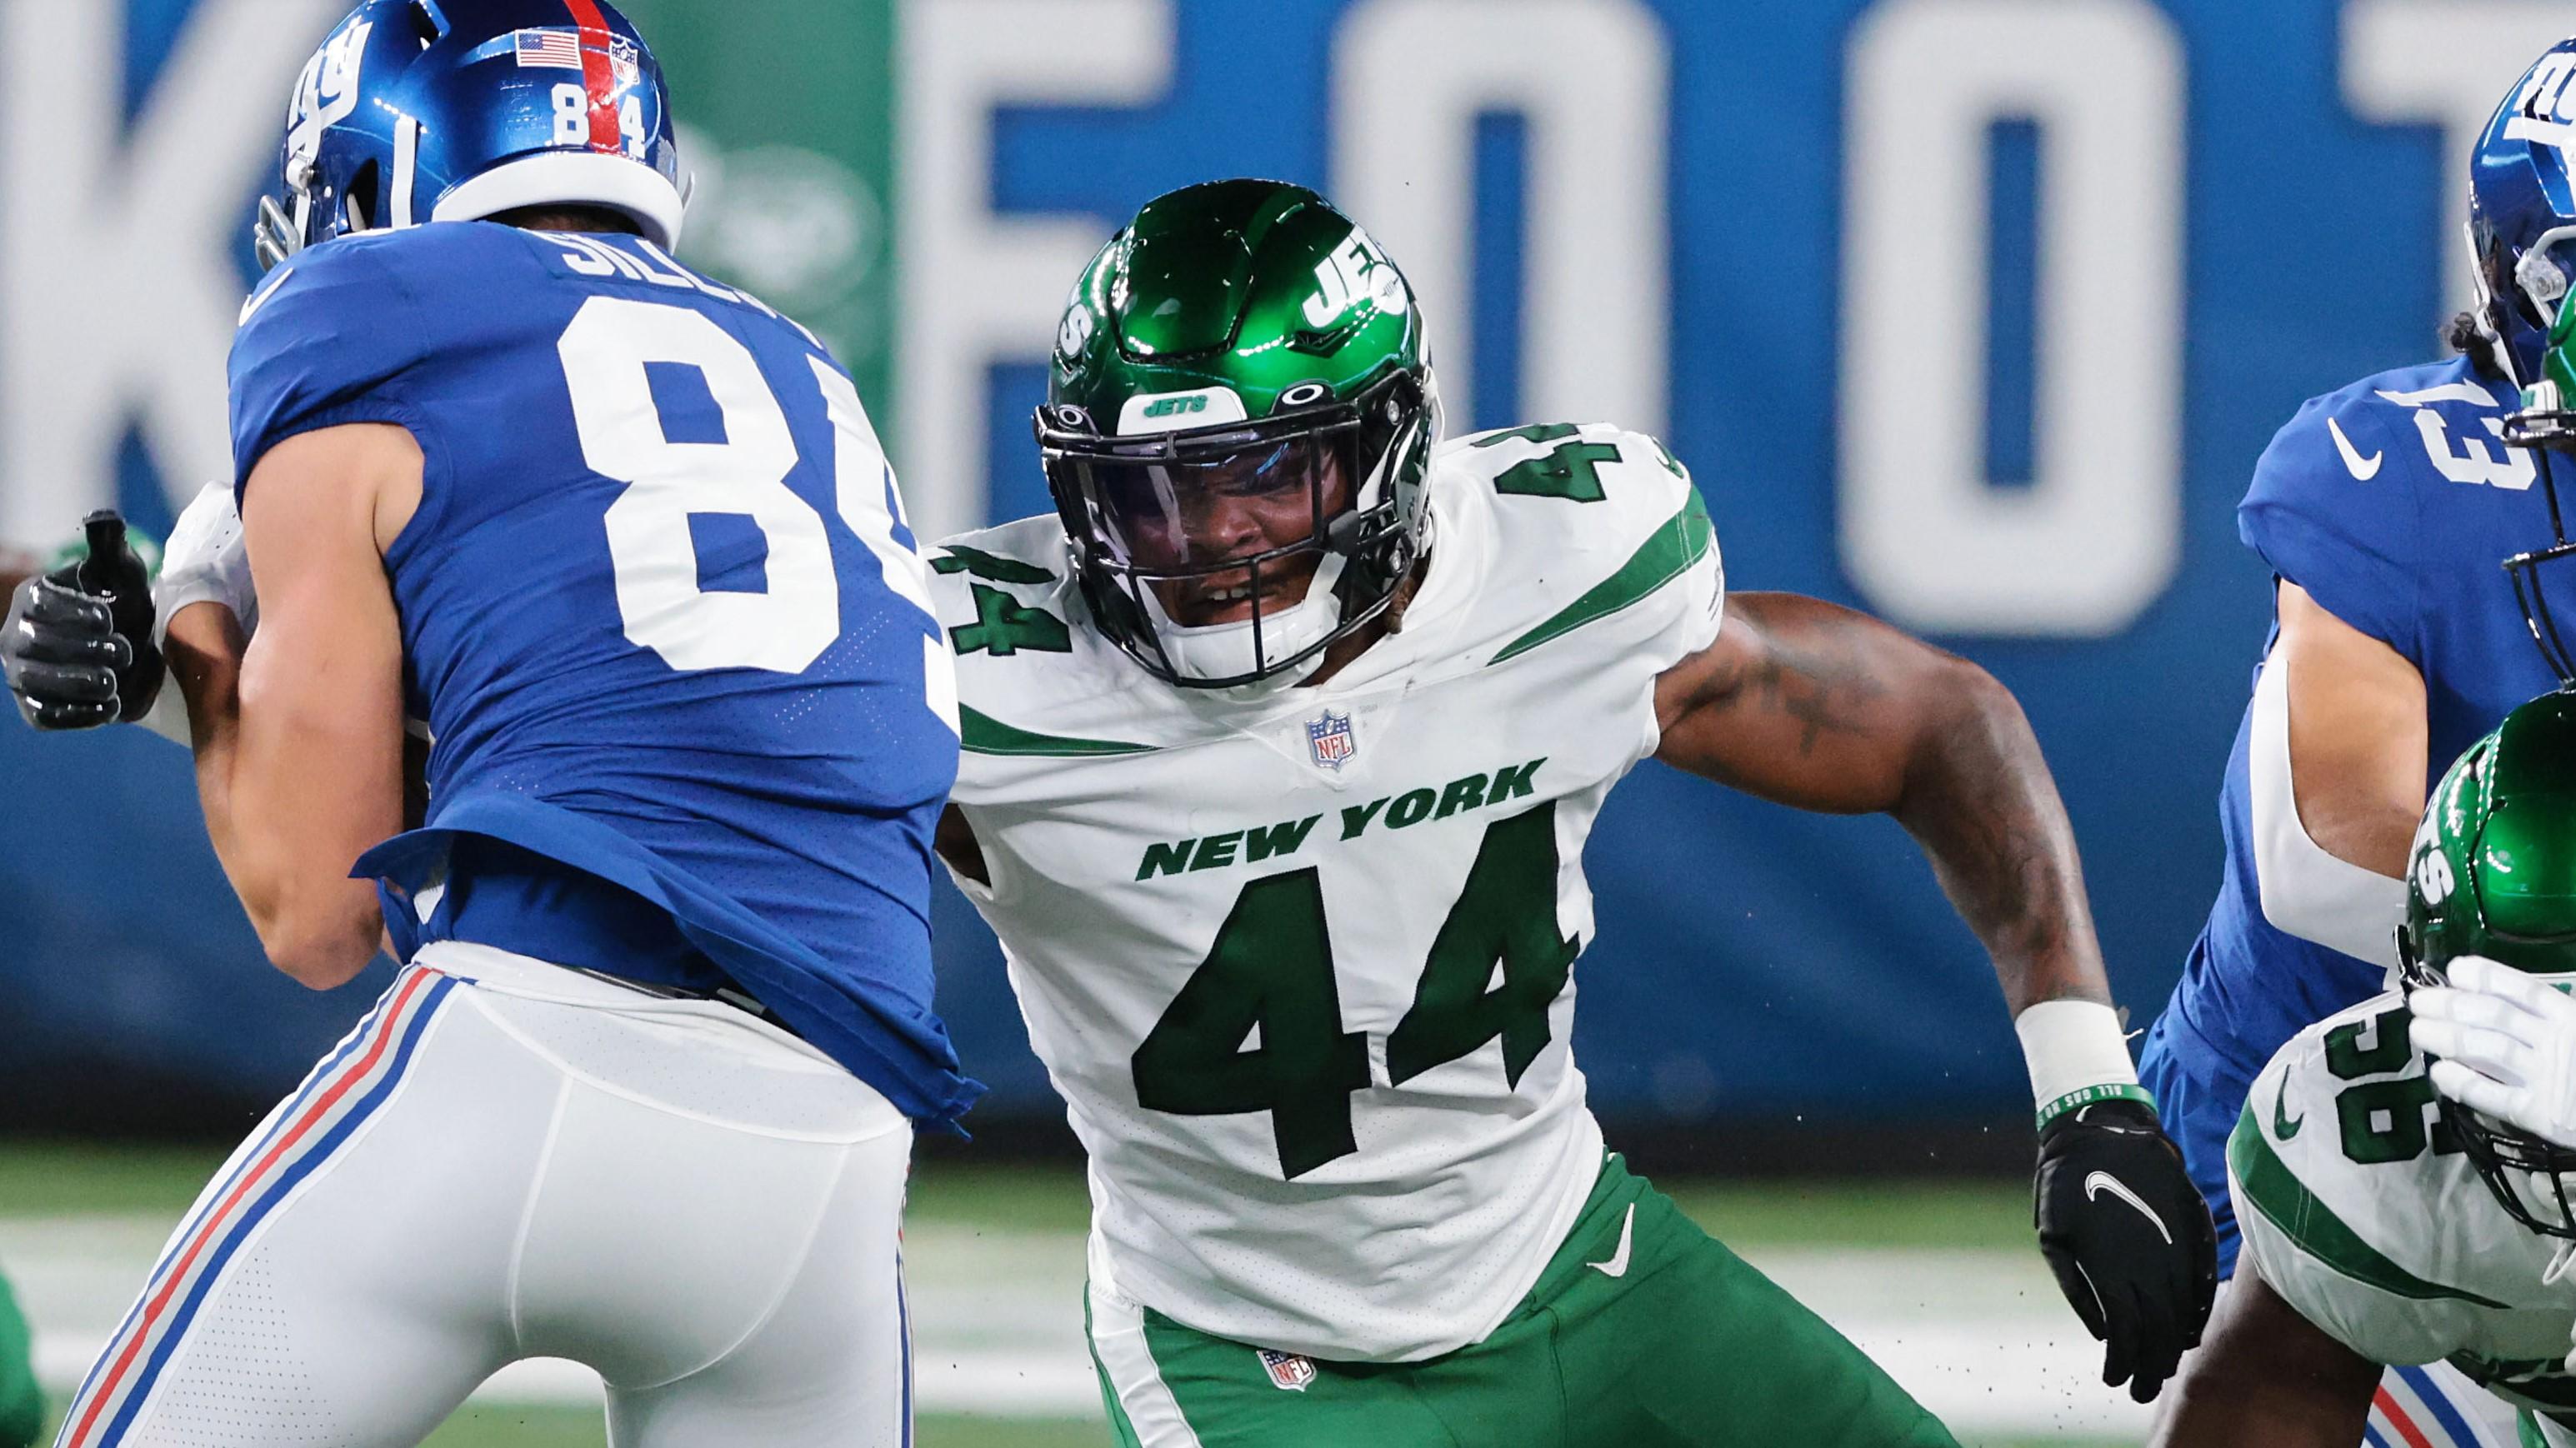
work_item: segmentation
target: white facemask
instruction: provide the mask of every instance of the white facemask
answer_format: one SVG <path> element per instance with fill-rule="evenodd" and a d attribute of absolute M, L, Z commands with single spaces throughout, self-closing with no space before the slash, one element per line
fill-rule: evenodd
<path fill-rule="evenodd" d="M 1150 622 L 1174 673 L 1188 679 L 1231 678 L 1294 656 L 1330 634 L 1342 618 L 1342 603 L 1335 588 L 1347 560 L 1337 552 L 1324 554 L 1300 603 L 1263 612 L 1259 620 L 1262 657 L 1255 658 L 1253 619 L 1187 628 L 1174 622 L 1151 586 L 1140 590 Z M 1277 682 L 1294 682 L 1283 675 Z"/>

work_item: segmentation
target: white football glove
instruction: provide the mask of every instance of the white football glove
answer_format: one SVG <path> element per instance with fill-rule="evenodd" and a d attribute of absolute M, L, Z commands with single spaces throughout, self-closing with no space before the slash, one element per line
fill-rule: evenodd
<path fill-rule="evenodd" d="M 153 588 L 155 645 L 164 643 L 170 620 L 180 611 L 198 602 L 214 602 L 232 611 L 247 637 L 257 626 L 257 605 L 243 531 L 231 485 L 216 481 L 206 485 L 180 515 L 164 547 L 161 568 Z M 137 722 L 150 731 L 186 747 L 192 742 L 182 690 L 172 687 L 163 689 L 152 710 Z"/>
<path fill-rule="evenodd" d="M 2409 993 L 2413 1044 L 2434 1058 L 2428 1071 L 2435 1089 L 2456 1102 L 2563 1147 L 2576 1147 L 2576 1001 L 2541 979 L 2482 957 L 2462 956 L 2446 965 L 2449 987 L 2425 987 Z"/>
<path fill-rule="evenodd" d="M 216 602 L 232 611 L 247 636 L 256 630 L 257 604 L 241 522 L 230 483 L 216 482 L 207 484 L 179 516 L 164 547 L 161 569 L 154 591 L 156 641 L 178 611 L 198 602 Z"/>

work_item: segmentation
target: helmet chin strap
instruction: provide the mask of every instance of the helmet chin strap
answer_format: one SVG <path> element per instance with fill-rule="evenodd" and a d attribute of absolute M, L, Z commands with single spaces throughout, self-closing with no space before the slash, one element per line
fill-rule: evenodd
<path fill-rule="evenodd" d="M 1261 658 L 1254 658 L 1256 619 L 1192 627 L 1177 624 L 1165 609 L 1156 590 L 1149 586 L 1138 590 L 1170 667 L 1185 678 L 1220 679 L 1267 666 L 1271 658 L 1290 658 L 1327 636 L 1339 623 L 1343 607 L 1336 588 L 1347 560 L 1340 552 L 1326 552 L 1298 604 L 1260 615 L 1257 621 Z M 1245 687 L 1261 690 L 1283 687 L 1295 681 L 1284 674 Z"/>
<path fill-rule="evenodd" d="M 2473 307 L 2472 312 L 2478 337 L 2486 346 L 2490 361 L 2517 391 L 2524 386 L 2511 344 L 2496 323 L 2505 310 L 2496 294 L 2482 265 L 2472 267 Z M 2471 255 L 2477 255 L 2478 241 L 2473 225 L 2462 223 Z M 2523 283 L 2517 267 L 2517 285 Z"/>

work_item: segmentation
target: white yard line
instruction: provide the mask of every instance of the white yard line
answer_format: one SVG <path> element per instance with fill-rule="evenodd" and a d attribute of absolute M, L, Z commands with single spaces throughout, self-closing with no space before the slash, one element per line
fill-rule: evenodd
<path fill-rule="evenodd" d="M 1938 1416 L 1964 1436 L 2140 1435 L 2148 1413 L 2099 1381 L 2100 1351 L 2067 1311 L 2037 1252 L 1803 1248 L 1746 1251 L 1747 1258 L 1845 1332 Z M 986 1231 L 918 1223 L 908 1233 L 906 1253 L 916 1332 L 917 1400 L 925 1410 L 1031 1417 L 1094 1417 L 1100 1413 L 1096 1382 L 1081 1333 L 1082 1242 L 1075 1234 Z M 0 1220 L 0 1254 L 36 1329 L 39 1374 L 55 1393 L 71 1392 L 131 1301 L 170 1227 L 165 1218 L 117 1217 Z M 599 1383 L 587 1369 L 558 1359 L 514 1365 L 488 1382 L 477 1396 L 502 1403 L 578 1404 L 598 1401 Z"/>

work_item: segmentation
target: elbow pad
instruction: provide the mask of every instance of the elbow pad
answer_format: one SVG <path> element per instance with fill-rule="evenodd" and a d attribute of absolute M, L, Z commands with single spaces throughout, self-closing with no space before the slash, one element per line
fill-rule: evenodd
<path fill-rule="evenodd" d="M 2256 682 L 2249 729 L 2248 764 L 2252 842 L 2262 913 L 2277 929 L 2382 967 L 2393 976 L 2398 964 L 2393 935 L 2404 918 L 2407 898 L 2404 882 L 2350 863 L 2327 852 L 2310 838 L 2298 816 L 2292 779 L 2285 661 L 2268 659 Z"/>

